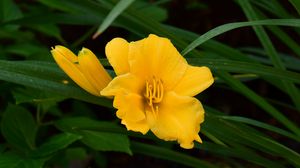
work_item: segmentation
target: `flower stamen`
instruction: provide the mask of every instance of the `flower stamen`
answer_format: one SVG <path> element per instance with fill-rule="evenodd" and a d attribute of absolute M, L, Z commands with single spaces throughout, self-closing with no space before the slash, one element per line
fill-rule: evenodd
<path fill-rule="evenodd" d="M 153 75 L 152 79 L 146 81 L 146 89 L 144 95 L 147 102 L 147 103 L 151 109 L 153 113 L 157 115 L 158 111 L 158 106 L 157 104 L 161 102 L 163 98 L 164 90 L 162 80 L 157 78 L 154 76 Z"/>

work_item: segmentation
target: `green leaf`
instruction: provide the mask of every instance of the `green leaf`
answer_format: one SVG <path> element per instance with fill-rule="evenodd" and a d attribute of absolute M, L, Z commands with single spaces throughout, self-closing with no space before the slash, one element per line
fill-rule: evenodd
<path fill-rule="evenodd" d="M 117 125 L 111 122 L 105 121 L 99 121 L 93 120 L 89 118 L 85 117 L 73 117 L 71 118 L 66 118 L 56 121 L 55 122 L 55 126 L 59 129 L 66 132 L 71 132 L 81 130 L 91 130 L 95 131 L 106 132 L 121 133 L 125 131 L 125 130 L 121 128 Z"/>
<path fill-rule="evenodd" d="M 225 71 L 239 73 L 251 73 L 271 78 L 278 79 L 278 78 L 287 80 L 292 81 L 298 83 L 300 82 L 300 74 L 292 71 L 283 70 L 276 68 L 259 64 L 239 61 L 235 61 L 224 59 L 216 59 L 196 58 L 187 58 L 188 62 L 191 64 L 199 66 L 207 66 L 212 69 L 215 70 Z"/>
<path fill-rule="evenodd" d="M 64 96 L 66 96 L 66 98 L 70 97 L 85 101 L 92 102 L 95 104 L 111 107 L 112 105 L 111 100 L 102 97 L 98 97 L 91 95 L 80 88 L 73 83 L 71 79 L 64 74 L 58 67 L 56 64 L 47 62 L 25 61 L 8 61 L 0 60 L 0 79 L 3 80 L 27 86 L 38 89 L 45 90 Z"/>
<path fill-rule="evenodd" d="M 13 40 L 19 42 L 27 42 L 32 40 L 34 35 L 33 34 L 32 32 L 26 31 L 10 30 L 0 29 L 0 38 L 3 39 L 8 39 Z M 2 49 L 5 51 L 6 48 Z M 8 47 L 10 46 L 9 44 Z"/>
<path fill-rule="evenodd" d="M 6 154 L 0 154 L 0 167 L 3 168 L 42 168 L 44 163 L 44 160 L 32 159 L 27 158 L 23 158 L 17 155 L 13 154 L 8 154 L 8 153 Z"/>
<path fill-rule="evenodd" d="M 214 155 L 220 155 L 220 157 L 228 157 L 239 158 L 252 163 L 265 167 L 269 166 L 270 167 L 274 168 L 281 167 L 281 165 L 278 165 L 278 164 L 259 155 L 252 150 L 249 149 L 245 147 L 237 146 L 233 146 L 227 147 L 229 146 L 224 146 L 216 144 L 209 142 L 204 142 L 201 144 L 195 144 L 195 147 L 200 150 L 204 150 Z"/>
<path fill-rule="evenodd" d="M 55 107 L 57 104 L 59 102 L 65 99 L 66 98 L 56 94 L 54 94 L 51 92 L 46 91 L 38 89 L 30 88 L 31 87 L 26 87 L 24 88 L 17 88 L 12 91 L 13 96 L 16 104 L 28 103 L 32 103 L 38 106 L 37 122 L 40 122 L 41 117 L 40 119 L 39 117 L 43 116 L 51 107 Z M 41 111 L 41 116 L 39 116 L 40 114 Z"/>
<path fill-rule="evenodd" d="M 177 163 L 187 166 L 193 167 L 204 168 L 214 168 L 217 167 L 211 164 L 206 161 L 198 159 L 199 158 L 192 157 L 188 155 L 168 149 L 155 145 L 151 145 L 133 141 L 131 142 L 132 146 L 132 149 L 133 153 L 141 154 L 167 160 Z"/>
<path fill-rule="evenodd" d="M 243 146 L 247 146 L 264 153 L 274 156 L 283 158 L 291 163 L 295 165 L 299 165 L 299 161 L 300 155 L 294 151 L 279 143 L 271 139 L 262 133 L 252 128 L 245 125 L 226 121 L 211 113 L 207 113 L 206 118 L 206 122 L 201 129 L 209 131 L 224 142 L 229 145 L 235 147 L 240 148 Z M 274 167 L 271 162 L 265 162 L 266 167 Z M 279 161 L 277 167 L 283 167 Z M 261 160 L 257 163 L 261 164 Z M 252 153 L 250 150 L 250 154 Z M 256 161 L 256 159 L 252 161 Z M 246 149 L 241 149 L 244 150 Z M 265 155 L 260 155 L 263 156 Z"/>
<path fill-rule="evenodd" d="M 11 20 L 13 20 L 22 17 L 22 13 L 21 11 L 15 3 L 14 1 L 10 0 L 1 0 L 0 3 L 0 23 L 5 22 Z M 9 25 L 5 26 L 5 28 L 10 30 L 14 30 L 18 28 L 18 26 L 14 25 Z"/>
<path fill-rule="evenodd" d="M 258 127 L 263 128 L 267 130 L 269 130 L 285 136 L 293 139 L 300 142 L 300 138 L 291 133 L 284 130 L 262 122 L 255 120 L 243 117 L 235 116 L 218 116 L 221 118 L 227 120 L 234 121 L 242 123 L 244 123 Z"/>
<path fill-rule="evenodd" d="M 278 17 L 279 18 L 295 18 L 290 12 L 285 9 L 285 6 L 280 3 L 280 1 L 276 0 L 269 1 L 261 0 L 256 0 L 254 1 L 252 0 L 251 3 L 256 5 L 260 7 L 269 13 L 270 13 Z"/>
<path fill-rule="evenodd" d="M 300 16 L 300 1 L 298 0 L 289 0 L 289 1 L 294 7 L 297 11 Z"/>
<path fill-rule="evenodd" d="M 258 149 L 267 153 L 269 153 L 272 155 L 278 156 L 284 158 L 296 166 L 300 166 L 300 155 L 296 152 L 277 142 L 269 138 L 264 135 L 257 134 L 251 131 L 244 130 L 239 127 L 238 125 L 228 124 L 227 124 L 229 127 L 230 128 L 242 137 L 248 140 L 249 142 L 245 143 L 248 144 L 253 143 L 253 145 L 257 145 L 257 147 Z"/>
<path fill-rule="evenodd" d="M 240 49 L 245 52 L 250 57 L 264 64 L 271 65 L 273 65 L 272 64 L 268 58 L 264 58 L 267 57 L 266 53 L 262 48 L 250 47 L 244 47 Z M 300 63 L 300 59 L 297 58 L 287 54 L 283 53 L 279 53 L 280 56 L 284 63 L 284 65 L 287 69 L 295 71 L 300 71 L 300 67 L 298 66 Z M 300 52 L 299 53 L 300 55 Z"/>
<path fill-rule="evenodd" d="M 278 39 L 282 41 L 282 44 L 286 45 L 288 47 L 298 56 L 300 56 L 300 47 L 298 43 L 288 34 L 283 30 L 277 26 L 266 26 L 272 33 L 273 35 L 277 36 Z M 257 15 L 259 15 L 260 20 L 263 19 L 267 19 L 267 18 L 263 13 L 258 10 L 256 10 L 254 9 Z"/>
<path fill-rule="evenodd" d="M 249 139 L 252 139 L 252 142 L 257 144 L 261 146 L 262 148 L 268 146 L 268 148 L 271 152 L 275 153 L 280 156 L 281 156 L 286 159 L 293 163 L 295 166 L 299 167 L 300 165 L 300 157 L 299 153 L 296 152 L 277 142 L 264 136 L 262 136 L 253 134 L 249 136 Z M 242 134 L 245 135 L 245 134 L 246 133 Z"/>
<path fill-rule="evenodd" d="M 44 57 L 52 58 L 50 56 L 49 49 L 43 46 L 38 45 L 30 43 L 26 43 L 22 42 L 21 43 L 17 43 L 12 45 L 7 46 L 4 51 L 8 53 L 9 54 L 14 54 L 22 56 L 27 58 L 28 59 L 33 59 L 32 56 L 37 55 L 39 55 L 39 57 L 34 57 L 35 60 L 42 58 L 45 58 L 42 60 L 51 60 Z"/>
<path fill-rule="evenodd" d="M 275 67 L 284 70 L 285 68 L 275 48 L 265 30 L 262 26 L 254 26 L 253 28 L 260 42 L 266 51 L 267 54 L 271 60 Z M 300 93 L 298 89 L 292 82 L 282 80 L 280 81 L 294 103 L 298 110 L 300 110 L 300 104 L 299 106 L 300 97 Z M 244 12 L 249 20 L 257 20 L 259 19 L 252 6 L 248 0 L 244 0 L 242 1 L 240 0 L 238 1 Z"/>
<path fill-rule="evenodd" d="M 120 0 L 110 12 L 104 20 L 102 24 L 101 24 L 96 32 L 93 36 L 94 39 L 98 36 L 109 27 L 114 20 L 127 8 L 136 0 Z"/>
<path fill-rule="evenodd" d="M 69 146 L 69 145 L 82 138 L 82 136 L 74 134 L 68 133 L 63 133 L 51 137 L 48 141 L 42 144 L 41 146 L 31 153 L 32 158 L 33 157 L 40 158 L 46 157 L 53 154 L 58 151 L 63 149 Z"/>
<path fill-rule="evenodd" d="M 300 19 L 269 19 L 267 20 L 252 21 L 246 22 L 242 22 L 230 23 L 219 26 L 205 33 L 196 39 L 191 43 L 181 52 L 183 56 L 184 55 L 185 55 L 203 43 L 212 38 L 231 30 L 238 28 L 250 26 L 263 25 L 270 25 L 287 26 L 300 27 Z"/>
<path fill-rule="evenodd" d="M 64 3 L 64 1 L 56 0 L 37 0 L 41 3 L 49 7 L 63 11 L 68 12 L 79 12 L 70 5 L 66 5 L 68 4 Z"/>
<path fill-rule="evenodd" d="M 58 23 L 68 25 L 93 25 L 98 24 L 99 20 L 103 20 L 104 16 L 102 17 L 89 14 L 80 13 L 76 14 L 56 13 L 44 12 L 42 16 L 42 13 L 36 14 L 31 15 L 22 17 L 22 18 L 6 22 L 3 24 L 14 24 L 27 25 L 31 25 L 33 26 L 37 24 L 54 24 Z"/>
<path fill-rule="evenodd" d="M 79 131 L 80 135 L 84 136 L 83 137 L 83 139 L 81 141 L 88 146 L 93 149 L 101 151 L 113 151 L 124 152 L 129 154 L 132 155 L 132 153 L 131 151 L 128 137 L 125 135 L 120 134 L 103 132 L 89 131 L 81 130 L 83 131 Z"/>
<path fill-rule="evenodd" d="M 35 122 L 31 114 L 26 109 L 19 106 L 13 105 L 10 104 L 5 111 L 3 115 L 1 127 L 2 134 L 9 143 L 18 149 L 24 151 L 24 152 L 32 150 L 35 148 L 35 138 L 37 130 L 37 127 Z"/>
<path fill-rule="evenodd" d="M 246 97 L 254 102 L 263 109 L 289 129 L 295 133 L 296 135 L 300 136 L 300 129 L 291 121 L 284 115 L 279 111 L 267 102 L 265 99 L 258 95 L 253 91 L 239 81 L 235 79 L 226 72 L 222 72 L 218 71 L 215 73 L 229 85 L 234 89 L 246 96 Z"/>
<path fill-rule="evenodd" d="M 148 17 L 153 18 L 155 21 L 160 22 L 164 21 L 168 18 L 167 9 L 160 7 L 157 4 L 157 2 L 149 2 L 151 3 L 144 1 L 136 1 L 132 6 L 136 9 L 141 12 Z"/>
<path fill-rule="evenodd" d="M 62 40 L 60 29 L 55 25 L 53 24 L 34 24 L 36 25 L 29 26 L 29 27 L 42 33 L 51 37 L 53 37 L 59 40 Z"/>
<path fill-rule="evenodd" d="M 55 103 L 64 99 L 64 97 L 59 96 L 56 94 L 52 94 L 48 92 L 46 92 L 42 90 L 30 88 L 18 88 L 14 90 L 13 91 L 12 93 L 15 99 L 16 103 L 16 104 L 27 103 L 34 103 L 43 104 L 47 104 L 50 106 L 57 104 Z"/>
<path fill-rule="evenodd" d="M 98 121 L 83 117 L 73 117 L 75 118 L 70 118 L 59 120 L 55 122 L 55 126 L 61 130 L 66 132 L 70 132 L 81 135 L 83 137 L 82 140 L 83 143 L 96 150 L 105 151 L 118 151 L 125 152 L 131 154 L 130 146 L 128 137 L 123 133 L 127 133 L 125 131 L 115 124 L 111 122 L 103 121 Z"/>

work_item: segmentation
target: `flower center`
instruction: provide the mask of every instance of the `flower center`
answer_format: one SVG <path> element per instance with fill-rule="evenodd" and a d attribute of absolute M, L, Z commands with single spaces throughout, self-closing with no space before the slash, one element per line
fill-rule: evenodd
<path fill-rule="evenodd" d="M 157 114 L 158 110 L 158 103 L 162 102 L 164 91 L 162 80 L 153 76 L 151 79 L 146 81 L 146 89 L 144 95 L 145 98 L 148 105 L 155 114 Z"/>

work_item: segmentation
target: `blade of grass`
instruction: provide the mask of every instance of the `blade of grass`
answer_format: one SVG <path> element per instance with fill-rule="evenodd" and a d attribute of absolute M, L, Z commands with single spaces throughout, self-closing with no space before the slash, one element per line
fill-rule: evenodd
<path fill-rule="evenodd" d="M 271 131 L 272 131 L 279 134 L 295 140 L 299 142 L 300 142 L 300 141 L 299 137 L 295 136 L 295 135 L 288 132 L 282 129 L 272 126 L 268 124 L 263 123 L 256 120 L 251 119 L 243 117 L 235 116 L 218 116 L 221 118 L 227 120 L 239 122 L 255 126 L 261 128 Z"/>
<path fill-rule="evenodd" d="M 201 130 L 202 135 L 203 134 L 212 141 L 216 144 L 223 146 L 228 146 L 226 144 L 212 134 L 208 131 L 206 130 Z"/>
<path fill-rule="evenodd" d="M 38 0 L 38 2 L 43 4 L 49 7 L 60 10 L 61 11 L 70 12 L 74 13 L 79 11 L 75 9 L 71 6 L 64 3 L 64 1 L 56 0 Z"/>
<path fill-rule="evenodd" d="M 283 8 L 286 6 L 278 2 L 282 2 L 283 1 L 275 0 L 270 1 L 260 0 L 251 0 L 251 3 L 257 6 L 258 6 L 265 11 L 270 13 L 279 18 L 286 19 L 297 18 L 290 12 L 289 8 Z M 296 28 L 292 28 L 299 36 L 300 34 L 300 30 Z"/>
<path fill-rule="evenodd" d="M 299 83 L 300 81 L 300 73 L 292 72 L 293 71 L 282 70 L 268 66 L 263 65 L 254 63 L 251 63 L 239 61 L 235 61 L 223 59 L 219 59 L 193 58 L 187 58 L 187 60 L 190 64 L 194 65 L 201 66 L 205 65 L 214 70 L 229 71 L 229 72 L 242 73 L 251 73 L 276 79 L 280 78 Z"/>
<path fill-rule="evenodd" d="M 280 69 L 284 70 L 285 68 L 272 43 L 269 37 L 262 26 L 255 26 L 253 28 L 256 34 L 267 53 L 274 65 L 276 67 Z M 291 82 L 281 80 L 284 86 L 297 109 L 300 110 L 300 103 L 299 105 L 300 99 L 300 93 L 296 86 Z M 238 0 L 238 1 L 244 12 L 249 20 L 255 20 L 259 19 L 251 5 L 248 0 Z"/>
<path fill-rule="evenodd" d="M 264 167 L 284 167 L 281 163 L 277 163 L 277 161 L 274 165 L 274 161 L 270 158 L 264 158 L 263 154 L 268 153 L 270 153 L 263 148 L 262 148 L 258 145 L 253 143 L 247 138 L 238 133 L 237 132 L 237 131 L 232 129 L 230 124 L 234 124 L 238 127 L 242 125 L 243 124 L 239 124 L 231 123 L 215 117 L 209 112 L 211 111 L 207 111 L 206 120 L 202 128 L 200 129 L 204 130 L 209 131 L 215 136 L 222 141 L 227 144 L 229 149 L 228 149 L 224 151 L 229 152 L 229 156 L 233 157 L 242 158 L 247 158 L 248 155 L 248 157 L 247 161 L 260 165 Z M 211 153 L 218 152 L 217 149 L 221 148 L 217 148 Z M 234 154 L 230 154 L 231 151 L 234 151 Z M 247 132 L 252 132 L 252 130 L 247 130 Z M 201 145 L 199 145 L 199 148 L 201 148 Z M 205 149 L 205 143 L 204 145 L 203 143 L 204 147 Z M 259 151 L 261 152 L 256 152 Z M 239 156 L 234 156 L 237 155 Z"/>
<path fill-rule="evenodd" d="M 273 27 L 268 26 L 267 28 L 278 38 L 288 47 L 289 47 L 289 49 L 293 50 L 294 53 L 299 57 L 300 57 L 300 48 L 299 44 L 292 39 L 289 35 L 279 28 L 274 26 L 275 27 L 271 26 Z"/>
<path fill-rule="evenodd" d="M 263 167 L 282 167 L 270 160 L 264 158 L 253 151 L 247 148 L 239 146 L 240 147 L 227 147 L 215 144 L 208 142 L 203 142 L 203 144 L 196 144 L 195 147 L 200 150 L 204 150 L 215 155 L 225 156 L 227 157 L 229 156 L 235 158 L 239 158 L 251 163 L 253 163 L 259 165 Z"/>
<path fill-rule="evenodd" d="M 110 12 L 99 27 L 95 34 L 94 34 L 92 38 L 94 39 L 96 38 L 107 29 L 118 16 L 127 8 L 136 0 L 120 0 Z"/>
<path fill-rule="evenodd" d="M 283 5 L 282 5 L 276 0 L 267 1 L 263 0 L 251 0 L 251 3 L 255 5 L 260 7 L 260 8 L 265 10 L 274 15 L 280 18 L 293 18 L 291 14 L 287 11 L 284 9 Z"/>
<path fill-rule="evenodd" d="M 213 165 L 205 161 L 186 155 L 182 154 L 183 153 L 176 152 L 172 150 L 164 148 L 158 146 L 141 143 L 139 142 L 131 141 L 131 148 L 133 152 L 134 153 L 146 155 L 151 156 L 157 158 L 168 160 L 188 166 L 192 167 L 207 168 L 216 168 Z"/>
<path fill-rule="evenodd" d="M 289 1 L 294 7 L 297 11 L 300 16 L 300 1 L 298 0 L 289 0 Z"/>
<path fill-rule="evenodd" d="M 255 60 L 259 61 L 261 63 L 269 65 L 272 65 L 271 61 L 267 58 L 266 59 L 267 55 L 266 52 L 262 49 L 261 48 L 249 47 L 244 47 L 239 49 L 247 54 L 247 55 Z M 278 53 L 282 60 L 286 68 L 294 71 L 298 71 L 299 73 L 300 69 L 299 65 L 300 63 L 300 59 L 297 59 L 297 58 L 287 54 L 283 53 Z"/>
<path fill-rule="evenodd" d="M 17 19 L 1 23 L 0 25 L 7 25 L 12 24 L 23 25 L 28 25 L 43 24 L 47 23 L 56 24 L 75 25 L 94 25 L 98 23 L 99 21 L 97 20 L 101 20 L 105 17 L 104 16 L 102 17 L 98 15 L 96 17 L 95 15 L 80 13 L 82 14 L 77 14 L 57 13 L 53 13 L 45 12 L 43 13 L 45 16 L 42 15 L 42 13 L 25 16 L 19 19 Z"/>
<path fill-rule="evenodd" d="M 275 156 L 279 157 L 284 158 L 292 164 L 296 166 L 300 165 L 300 155 L 294 151 L 279 143 L 271 139 L 260 132 L 246 125 L 227 121 L 222 119 L 217 115 L 210 114 L 206 116 L 206 121 L 210 123 L 210 125 L 215 125 L 212 127 L 205 126 L 203 129 L 207 129 L 211 131 L 217 137 L 225 142 L 230 144 L 234 146 L 239 145 L 239 144 L 251 147 L 255 149 L 269 154 Z M 237 143 L 231 143 L 235 141 Z M 283 167 L 282 165 L 278 167 Z M 219 128 L 217 129 L 213 127 Z M 276 163 L 279 164 L 279 162 Z M 271 166 L 266 166 L 269 167 Z"/>
<path fill-rule="evenodd" d="M 262 25 L 274 25 L 285 26 L 300 27 L 300 19 L 270 19 L 266 20 L 260 20 L 256 21 L 242 22 L 230 23 L 219 26 L 207 32 L 196 39 L 185 48 L 181 53 L 183 55 L 185 55 L 203 43 L 212 38 L 231 30 L 243 27 L 253 26 Z"/>
<path fill-rule="evenodd" d="M 294 41 L 291 37 L 280 28 L 277 26 L 267 26 L 267 30 L 268 28 L 273 34 L 274 35 L 280 40 L 281 40 L 283 45 L 285 45 L 291 49 L 296 55 L 300 57 L 300 47 L 298 43 Z M 267 18 L 259 9 L 255 9 L 255 13 L 257 14 L 260 19 L 267 19 Z"/>
<path fill-rule="evenodd" d="M 277 142 L 264 135 L 261 135 L 247 130 L 249 129 L 245 129 L 245 127 L 241 127 L 241 125 L 234 125 L 231 123 L 227 123 L 228 126 L 234 131 L 241 136 L 250 141 L 250 143 L 252 143 L 256 145 L 260 148 L 262 148 L 258 150 L 265 151 L 266 153 L 270 153 L 272 155 L 278 156 L 284 158 L 290 162 L 292 164 L 298 167 L 299 165 L 300 167 L 300 155 L 296 152 Z"/>
<path fill-rule="evenodd" d="M 244 85 L 239 81 L 238 80 L 233 78 L 232 76 L 225 72 L 216 71 L 215 73 L 222 79 L 227 82 L 227 84 L 231 86 L 234 89 L 246 96 L 246 97 L 254 102 L 263 109 L 285 126 L 293 132 L 298 136 L 300 136 L 300 131 L 298 127 L 280 112 L 267 102 L 265 99 L 258 95 L 253 91 Z"/>

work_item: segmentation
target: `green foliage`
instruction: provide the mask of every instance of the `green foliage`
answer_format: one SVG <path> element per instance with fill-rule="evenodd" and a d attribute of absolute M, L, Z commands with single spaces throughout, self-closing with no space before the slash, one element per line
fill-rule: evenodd
<path fill-rule="evenodd" d="M 174 26 L 168 16 L 172 14 L 174 1 L 164 0 L 160 1 L 92 0 L 42 0 L 27 2 L 8 0 L 1 0 L 0 5 L 0 110 L 1 123 L 0 167 L 25 168 L 56 167 L 69 167 L 75 161 L 86 163 L 91 167 L 109 167 L 111 156 L 122 159 L 128 157 L 136 160 L 141 167 L 148 158 L 155 158 L 160 163 L 170 167 L 180 165 L 192 167 L 300 167 L 299 143 L 300 139 L 299 117 L 300 107 L 300 93 L 299 89 L 300 79 L 300 45 L 298 41 L 300 34 L 299 1 L 291 0 L 284 3 L 277 0 L 240 0 L 230 1 L 239 11 L 245 13 L 240 22 L 225 22 L 221 25 L 209 26 L 202 24 L 206 31 L 202 35 Z M 179 149 L 173 142 L 163 142 L 149 133 L 145 135 L 128 131 L 117 120 L 111 99 L 90 95 L 75 84 L 59 68 L 54 62 L 49 51 L 52 46 L 61 44 L 78 51 L 83 46 L 89 48 L 93 42 L 99 51 L 104 51 L 104 43 L 115 37 L 122 36 L 130 41 L 143 38 L 151 33 L 170 38 L 189 63 L 196 66 L 207 66 L 212 70 L 216 80 L 214 86 L 197 97 L 205 105 L 206 117 L 200 133 L 203 140 L 203 144 L 196 144 L 192 151 Z M 212 9 L 210 3 L 191 1 L 181 7 L 188 11 L 208 11 Z M 218 39 L 231 33 L 238 36 L 231 37 L 245 43 L 233 46 L 228 41 Z M 244 33 L 253 33 L 253 41 L 243 41 L 237 31 Z M 111 72 L 111 68 L 104 55 L 99 54 L 101 62 Z M 93 34 L 101 33 L 100 37 L 91 42 L 90 39 Z M 248 115 L 249 108 L 255 109 Z M 238 99 L 231 99 L 226 93 Z M 193 18 L 185 17 L 187 22 Z M 218 11 L 209 11 L 217 15 Z M 257 87 L 264 85 L 262 90 Z"/>
<path fill-rule="evenodd" d="M 117 17 L 119 15 L 135 1 L 133 0 L 120 0 L 110 12 L 104 20 L 102 24 L 101 24 L 96 32 L 93 36 L 93 38 L 95 38 L 102 33 L 103 33 L 104 30 L 108 28 Z"/>
<path fill-rule="evenodd" d="M 20 106 L 10 105 L 8 105 L 8 106 L 4 113 L 3 114 L 1 124 L 1 130 L 3 135 L 9 144 L 10 144 L 14 147 L 24 152 L 27 152 L 34 149 L 35 147 L 35 139 L 37 130 L 37 126 L 31 114 L 24 108 Z"/>
<path fill-rule="evenodd" d="M 49 156 L 54 153 L 60 150 L 65 148 L 74 142 L 82 138 L 82 136 L 69 133 L 61 133 L 63 134 L 58 134 L 54 136 L 52 136 L 49 140 L 44 143 L 30 154 L 32 157 L 39 158 L 43 158 Z"/>
<path fill-rule="evenodd" d="M 289 0 L 290 2 L 295 8 L 300 15 L 300 2 L 296 0 Z"/>
<path fill-rule="evenodd" d="M 44 160 L 34 159 L 23 158 L 17 155 L 13 154 L 1 154 L 0 157 L 0 164 L 2 167 L 17 168 L 42 168 L 44 163 Z"/>
<path fill-rule="evenodd" d="M 129 154 L 133 154 L 132 153 L 129 147 L 129 140 L 127 136 L 122 134 L 118 131 L 122 129 L 117 126 L 118 125 L 108 122 L 101 122 L 92 120 L 88 118 L 70 118 L 66 119 L 60 120 L 55 123 L 56 127 L 57 127 L 62 130 L 68 132 L 72 132 L 82 136 L 82 137 L 81 141 L 88 146 L 93 149 L 101 151 L 114 151 L 125 152 Z"/>

